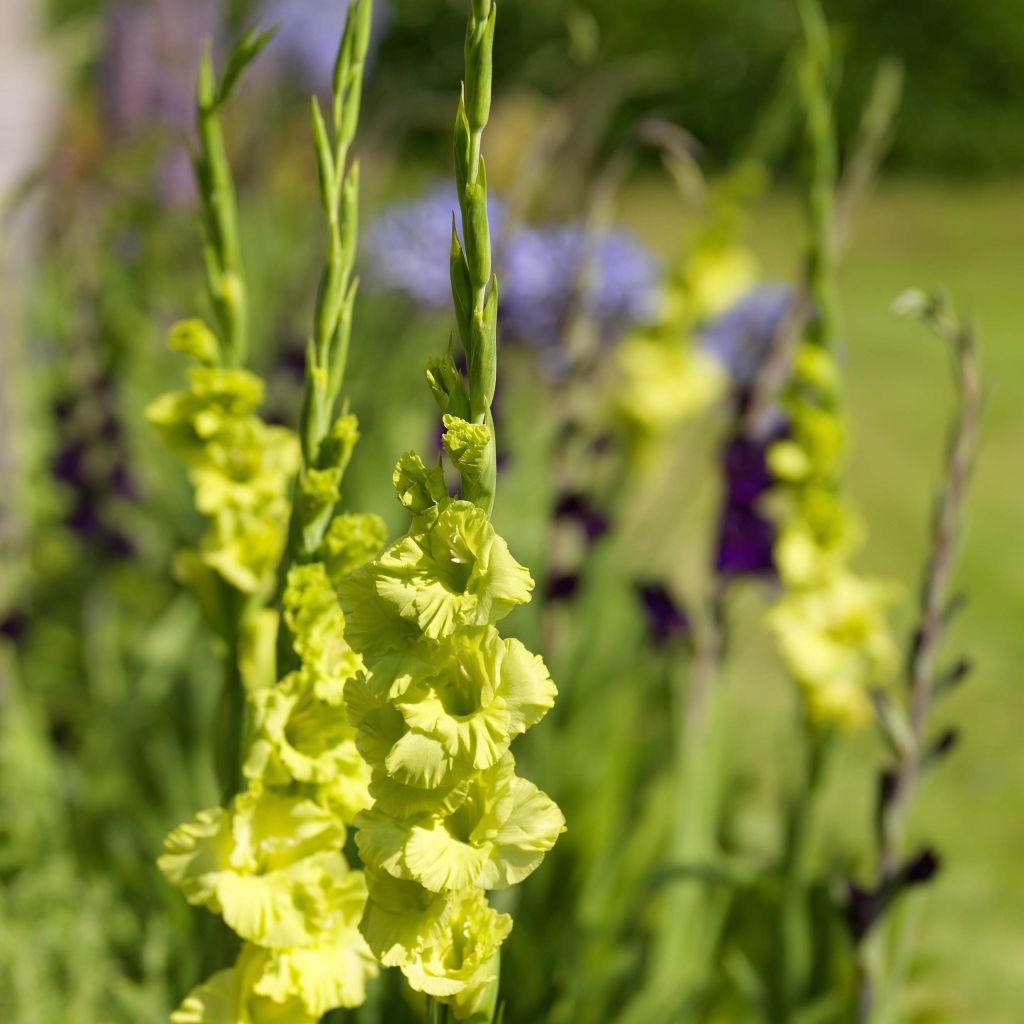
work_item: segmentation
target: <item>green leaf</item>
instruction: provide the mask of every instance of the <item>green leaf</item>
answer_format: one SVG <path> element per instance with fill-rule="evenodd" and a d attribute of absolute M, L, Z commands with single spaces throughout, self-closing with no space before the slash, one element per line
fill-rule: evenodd
<path fill-rule="evenodd" d="M 336 171 L 331 143 L 318 99 L 314 95 L 311 99 L 311 108 L 320 192 L 321 204 L 329 219 L 333 224 L 336 214 L 334 207 L 335 179 Z"/>
<path fill-rule="evenodd" d="M 253 29 L 237 44 L 230 56 L 216 96 L 216 106 L 221 106 L 230 98 L 247 67 L 255 60 L 277 32 L 277 25 L 263 32 Z"/>
<path fill-rule="evenodd" d="M 491 243 L 488 218 L 486 184 L 483 161 L 481 159 L 479 178 L 475 184 L 467 186 L 463 194 L 463 223 L 465 243 L 465 254 L 471 280 L 474 286 L 478 288 L 483 286 L 491 276 Z"/>
<path fill-rule="evenodd" d="M 450 273 L 457 323 L 464 350 L 469 353 L 471 332 L 470 328 L 473 306 L 473 290 L 468 266 L 463 249 L 458 237 L 454 213 L 453 211 L 452 230 L 452 239 L 450 253 Z"/>

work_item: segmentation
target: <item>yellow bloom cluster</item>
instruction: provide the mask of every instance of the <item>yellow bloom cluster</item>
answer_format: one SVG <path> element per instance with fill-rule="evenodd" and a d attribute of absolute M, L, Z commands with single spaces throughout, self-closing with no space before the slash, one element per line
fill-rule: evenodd
<path fill-rule="evenodd" d="M 214 365 L 218 346 L 212 332 L 199 320 L 181 322 L 171 331 L 170 344 L 199 360 L 190 370 L 188 389 L 164 394 L 151 403 L 146 412 L 168 448 L 187 464 L 197 507 L 210 523 L 197 551 L 182 553 L 177 564 L 180 572 L 210 604 L 214 603 L 207 584 L 213 574 L 244 594 L 257 595 L 272 587 L 286 538 L 290 509 L 289 490 L 301 456 L 297 437 L 288 429 L 268 425 L 255 413 L 265 397 L 263 380 L 244 369 L 229 369 Z"/>
<path fill-rule="evenodd" d="M 783 501 L 774 561 L 787 592 L 768 615 L 784 661 L 802 688 L 812 721 L 846 728 L 864 725 L 872 716 L 870 689 L 883 685 L 896 666 L 898 652 L 885 615 L 895 595 L 891 584 L 859 577 L 848 566 L 865 533 L 858 518 L 840 496 L 847 436 L 839 412 L 839 373 L 833 354 L 806 340 L 798 346 L 791 379 L 781 402 L 789 425 L 788 436 L 769 448 L 768 463 Z"/>
<path fill-rule="evenodd" d="M 344 617 L 337 603 L 335 586 L 322 562 L 292 568 L 284 598 L 285 617 L 301 664 L 274 686 L 250 691 L 251 737 L 243 770 L 249 785 L 228 806 L 209 809 L 170 833 L 159 865 L 189 901 L 218 913 L 245 942 L 235 966 L 214 976 L 189 996 L 172 1018 L 174 1024 L 235 1024 L 264 1021 L 285 1024 L 316 1021 L 332 1008 L 358 1006 L 365 998 L 365 981 L 376 973 L 376 962 L 357 927 L 367 901 L 364 873 L 350 869 L 341 853 L 347 826 L 368 803 L 369 768 L 355 748 L 355 732 L 342 702 L 345 685 L 364 665 L 344 639 Z"/>
<path fill-rule="evenodd" d="M 557 806 L 533 784 L 517 776 L 509 744 L 550 710 L 557 692 L 542 660 L 516 640 L 502 638 L 494 624 L 529 598 L 534 582 L 495 532 L 485 512 L 469 501 L 449 499 L 440 468 L 428 470 L 417 456 L 408 453 L 399 463 L 394 479 L 400 501 L 414 516 L 408 533 L 340 586 L 350 640 L 367 667 L 346 685 L 345 696 L 359 751 L 371 767 L 372 807 L 356 816 L 356 842 L 365 865 L 369 896 L 361 931 L 382 965 L 399 966 L 413 988 L 448 1003 L 456 1019 L 489 1018 L 496 992 L 498 949 L 512 927 L 511 918 L 490 908 L 484 890 L 510 887 L 533 872 L 565 826 Z M 446 416 L 449 451 L 465 465 L 472 463 L 472 449 L 490 442 L 456 417 Z"/>
<path fill-rule="evenodd" d="M 351 870 L 341 852 L 349 824 L 369 803 L 370 769 L 358 752 L 344 702 L 345 683 L 363 669 L 363 661 L 348 645 L 336 587 L 341 578 L 379 553 L 387 537 L 379 517 L 348 513 L 335 516 L 324 530 L 317 521 L 333 513 L 342 474 L 359 433 L 353 416 L 341 416 L 327 441 L 331 468 L 307 475 L 297 489 L 299 528 L 316 527 L 323 539 L 316 560 L 290 569 L 283 597 L 283 618 L 292 639 L 295 667 L 275 683 L 274 653 L 278 613 L 260 606 L 273 590 L 288 533 L 292 482 L 300 460 L 299 445 L 292 432 L 265 424 L 255 413 L 263 397 L 263 381 L 246 370 L 216 367 L 217 343 L 203 323 L 191 320 L 172 331 L 172 345 L 196 358 L 187 390 L 166 394 L 151 404 L 148 413 L 169 447 L 188 464 L 198 509 L 211 519 L 199 549 L 181 561 L 217 623 L 218 587 L 222 582 L 253 599 L 242 621 L 243 648 L 239 653 L 249 712 L 243 773 L 248 785 L 227 806 L 207 809 L 169 835 L 159 865 L 190 902 L 220 914 L 244 942 L 237 961 L 191 993 L 171 1018 L 178 1024 L 313 1024 L 332 1008 L 358 1006 L 378 965 L 358 929 L 367 898 L 363 872 Z"/>
<path fill-rule="evenodd" d="M 619 380 L 615 400 L 617 411 L 627 428 L 641 440 L 662 436 L 687 421 L 701 415 L 724 395 L 729 380 L 720 363 L 693 344 L 695 328 L 726 309 L 751 288 L 757 277 L 757 262 L 748 250 L 720 239 L 716 234 L 701 243 L 666 284 L 658 321 L 630 335 L 615 352 Z"/>

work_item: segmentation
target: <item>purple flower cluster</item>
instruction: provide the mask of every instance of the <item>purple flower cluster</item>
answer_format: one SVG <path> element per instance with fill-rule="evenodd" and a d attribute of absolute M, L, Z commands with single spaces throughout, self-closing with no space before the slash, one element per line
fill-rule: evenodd
<path fill-rule="evenodd" d="M 658 581 L 648 581 L 637 584 L 637 593 L 646 616 L 650 635 L 655 646 L 663 650 L 676 642 L 688 643 L 692 642 L 692 623 L 686 610 L 675 598 L 666 585 Z"/>
<path fill-rule="evenodd" d="M 767 464 L 767 444 L 735 436 L 725 445 L 722 461 L 725 480 L 725 495 L 719 523 L 719 536 L 715 564 L 716 571 L 725 576 L 764 575 L 774 572 L 773 554 L 776 537 L 776 525 L 761 512 L 760 503 L 774 483 Z"/>
<path fill-rule="evenodd" d="M 615 341 L 633 324 L 647 319 L 653 312 L 658 276 L 655 260 L 629 233 L 613 231 L 591 239 L 579 225 L 506 228 L 505 208 L 501 200 L 492 198 L 489 207 L 496 268 L 502 285 L 499 322 L 502 338 L 548 350 L 557 349 L 574 308 L 581 302 L 583 314 L 594 320 L 604 341 Z M 379 290 L 395 290 L 407 296 L 415 305 L 428 310 L 446 310 L 451 302 L 448 264 L 453 210 L 458 209 L 454 190 L 443 185 L 415 200 L 398 203 L 386 209 L 368 229 L 365 244 L 368 282 Z"/>
<path fill-rule="evenodd" d="M 765 575 L 774 573 L 775 524 L 762 512 L 763 500 L 774 484 L 767 462 L 767 448 L 786 433 L 781 416 L 776 428 L 765 438 L 754 439 L 746 437 L 737 429 L 725 445 L 722 454 L 724 493 L 715 563 L 716 570 L 723 576 Z M 733 382 L 737 417 L 742 415 L 754 382 L 792 300 L 792 291 L 785 286 L 774 285 L 756 288 L 706 327 L 700 338 L 701 346 L 727 369 Z"/>

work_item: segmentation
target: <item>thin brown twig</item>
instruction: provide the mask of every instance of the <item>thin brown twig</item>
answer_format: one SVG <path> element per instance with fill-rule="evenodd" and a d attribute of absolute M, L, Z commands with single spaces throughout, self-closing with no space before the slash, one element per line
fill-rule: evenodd
<path fill-rule="evenodd" d="M 891 784 L 880 797 L 879 862 L 876 893 L 891 892 L 899 879 L 908 817 L 928 753 L 927 730 L 936 690 L 938 652 L 948 623 L 952 584 L 970 481 L 978 447 L 983 403 L 983 396 L 978 348 L 973 324 L 958 322 L 941 298 L 930 301 L 915 312 L 952 346 L 957 410 L 951 429 L 943 484 L 937 502 L 931 543 L 920 599 L 920 614 L 908 658 L 909 714 L 900 733 L 897 761 Z M 870 923 L 859 943 L 859 966 L 858 1021 L 867 1024 L 872 1019 L 880 980 L 877 975 L 879 966 L 870 948 L 878 932 L 877 921 Z"/>
<path fill-rule="evenodd" d="M 958 413 L 952 426 L 945 478 L 935 516 L 932 545 L 921 595 L 920 617 L 908 663 L 908 680 L 910 691 L 910 740 L 899 763 L 883 824 L 880 856 L 883 881 L 891 880 L 897 871 L 908 809 L 915 791 L 925 753 L 925 733 L 933 702 L 938 651 L 944 632 L 964 510 L 977 447 L 982 407 L 982 388 L 977 346 L 973 325 L 958 323 L 948 312 L 940 311 L 932 321 L 934 328 L 952 344 L 954 350 Z"/>

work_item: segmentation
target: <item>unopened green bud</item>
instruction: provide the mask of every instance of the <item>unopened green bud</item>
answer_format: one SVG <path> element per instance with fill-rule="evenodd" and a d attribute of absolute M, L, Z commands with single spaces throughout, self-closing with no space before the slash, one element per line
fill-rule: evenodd
<path fill-rule="evenodd" d="M 477 184 L 466 186 L 463 209 L 464 215 L 465 253 L 470 278 L 475 289 L 481 288 L 491 276 L 491 243 L 488 218 L 486 183 L 481 160 L 481 175 Z"/>

